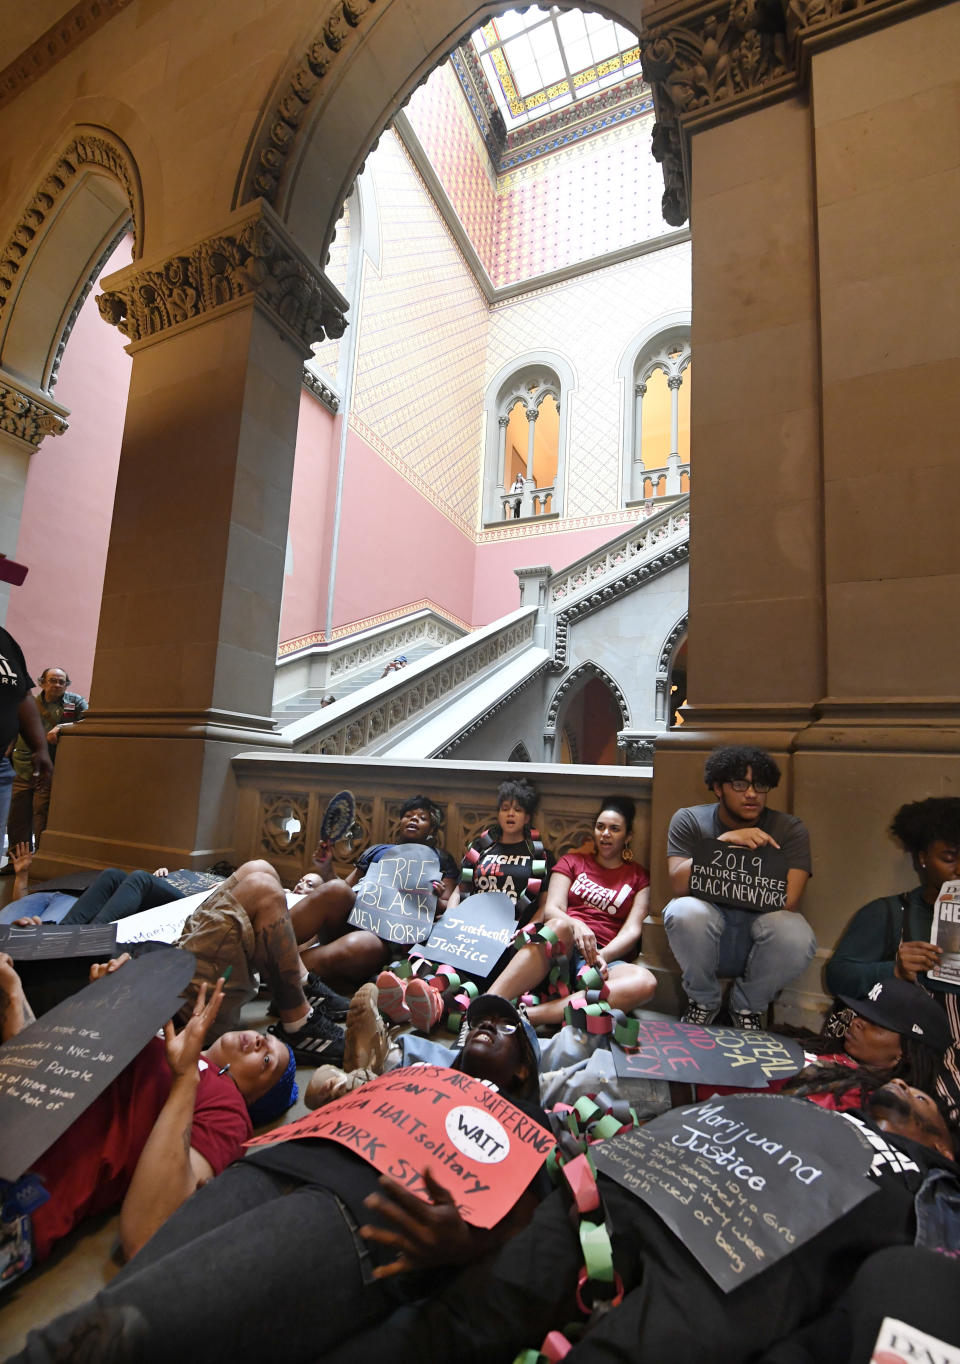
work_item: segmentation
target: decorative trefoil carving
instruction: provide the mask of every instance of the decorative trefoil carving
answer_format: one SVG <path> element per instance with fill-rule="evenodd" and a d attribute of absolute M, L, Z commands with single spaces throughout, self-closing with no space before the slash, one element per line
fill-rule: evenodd
<path fill-rule="evenodd" d="M 36 448 L 47 435 L 58 435 L 67 429 L 68 423 L 60 413 L 47 406 L 35 396 L 24 392 L 14 386 L 8 377 L 0 377 L 0 430 Z"/>

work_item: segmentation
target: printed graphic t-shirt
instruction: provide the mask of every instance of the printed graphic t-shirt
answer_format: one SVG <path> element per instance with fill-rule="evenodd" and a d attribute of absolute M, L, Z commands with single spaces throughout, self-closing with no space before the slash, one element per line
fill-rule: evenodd
<path fill-rule="evenodd" d="M 474 871 L 471 893 L 492 892 L 506 893 L 516 904 L 519 897 L 525 892 L 532 872 L 534 860 L 527 841 L 509 844 L 498 842 L 491 845 L 480 857 Z M 552 865 L 550 854 L 545 854 L 547 870 L 541 889 L 546 889 Z M 530 916 L 530 910 L 527 906 L 520 916 L 520 921 L 525 923 Z"/>
<path fill-rule="evenodd" d="M 593 930 L 599 947 L 604 947 L 616 936 L 627 916 L 637 893 L 649 884 L 649 873 L 636 862 L 627 862 L 614 869 L 603 868 L 592 856 L 571 851 L 561 857 L 554 869 L 555 874 L 570 877 L 571 885 L 568 893 L 567 914 L 587 924 Z"/>

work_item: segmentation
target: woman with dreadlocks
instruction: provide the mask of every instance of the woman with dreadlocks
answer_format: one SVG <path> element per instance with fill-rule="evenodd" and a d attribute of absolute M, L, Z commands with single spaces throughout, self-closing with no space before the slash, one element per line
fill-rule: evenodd
<path fill-rule="evenodd" d="M 929 978 L 928 973 L 938 963 L 942 950 L 930 942 L 933 908 L 943 882 L 960 878 L 960 797 L 935 797 L 905 804 L 896 812 L 889 831 L 911 857 L 921 884 L 906 892 L 873 900 L 858 911 L 840 939 L 825 972 L 827 988 L 836 995 L 865 996 L 875 984 L 895 978 L 919 985 L 943 1013 L 950 1035 L 937 1080 L 937 1096 L 946 1103 L 954 1123 L 960 1118 L 960 986 Z"/>

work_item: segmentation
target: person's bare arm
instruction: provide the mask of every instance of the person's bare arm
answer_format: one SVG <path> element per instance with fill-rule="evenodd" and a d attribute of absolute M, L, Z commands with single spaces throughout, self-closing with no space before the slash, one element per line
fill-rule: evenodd
<path fill-rule="evenodd" d="M 0 1042 L 7 1042 L 35 1021 L 35 1017 L 23 991 L 22 985 L 11 958 L 5 953 L 0 953 Z"/>
<path fill-rule="evenodd" d="M 798 868 L 789 868 L 787 875 L 787 885 L 786 902 L 784 908 L 793 912 L 799 912 L 799 902 L 809 877 L 809 872 Z"/>
<path fill-rule="evenodd" d="M 53 766 L 44 731 L 42 718 L 34 696 L 28 693 L 20 703 L 18 710 L 18 721 L 19 729 L 33 754 L 33 769 L 35 778 L 41 786 L 49 782 L 52 776 Z"/>
<path fill-rule="evenodd" d="M 29 892 L 29 872 L 33 856 L 29 843 L 22 842 L 10 848 L 10 861 L 13 866 L 15 875 L 11 900 L 15 901 L 24 898 Z"/>
<path fill-rule="evenodd" d="M 141 1154 L 120 1212 L 120 1239 L 125 1257 L 131 1258 L 199 1186 L 212 1177 L 214 1172 L 208 1161 L 191 1146 L 191 1132 L 199 1080 L 198 1062 L 208 1028 L 215 1018 L 223 998 L 224 981 L 221 977 L 210 999 L 206 999 L 206 984 L 202 985 L 191 1017 L 181 1034 L 175 1034 L 172 1022 L 165 1025 L 167 1059 L 173 1073 L 173 1081 L 168 1098 L 156 1120 Z"/>
<path fill-rule="evenodd" d="M 650 893 L 649 887 L 643 887 L 634 897 L 629 913 L 614 938 L 600 950 L 605 961 L 621 960 L 629 961 L 635 956 L 639 946 L 643 923 L 648 913 Z"/>

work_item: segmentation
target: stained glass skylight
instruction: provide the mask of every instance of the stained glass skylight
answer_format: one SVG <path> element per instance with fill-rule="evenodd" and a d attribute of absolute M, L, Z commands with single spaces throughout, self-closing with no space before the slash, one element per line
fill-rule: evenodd
<path fill-rule="evenodd" d="M 575 10 L 565 11 L 552 7 L 531 7 L 523 13 L 513 10 L 491 20 L 471 35 L 471 40 L 508 131 L 517 128 L 640 73 L 640 57 L 637 36 L 620 25 L 597 14 Z"/>

